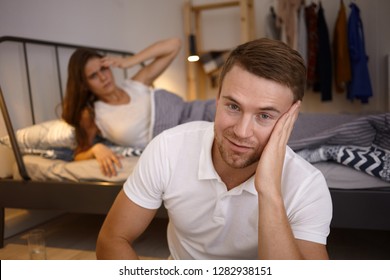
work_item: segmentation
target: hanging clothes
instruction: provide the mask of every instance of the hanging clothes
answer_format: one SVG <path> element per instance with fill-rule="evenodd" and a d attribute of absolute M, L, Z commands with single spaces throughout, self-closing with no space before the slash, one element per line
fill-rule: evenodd
<path fill-rule="evenodd" d="M 314 90 L 321 92 L 321 101 L 328 101 L 332 100 L 332 59 L 331 48 L 327 24 L 325 18 L 324 11 L 320 2 L 317 16 L 318 24 L 318 54 L 316 70 L 318 74 L 318 78 L 317 85 L 314 85 Z"/>
<path fill-rule="evenodd" d="M 281 40 L 289 45 L 293 49 L 297 50 L 297 17 L 299 8 L 301 4 L 302 0 L 278 0 L 277 12 L 278 20 L 278 24 L 282 29 Z"/>
<path fill-rule="evenodd" d="M 343 0 L 341 0 L 338 14 L 334 29 L 333 47 L 334 53 L 334 65 L 335 63 L 334 71 L 335 85 L 336 91 L 340 93 L 346 91 L 347 84 L 351 81 L 351 68 L 349 50 L 348 40 L 347 25 L 347 18 L 345 6 Z"/>
<path fill-rule="evenodd" d="M 348 85 L 348 92 L 347 96 L 351 101 L 355 99 L 360 99 L 362 103 L 368 103 L 368 99 L 372 96 L 372 88 L 368 68 L 368 57 L 365 50 L 365 45 L 364 36 L 363 25 L 362 21 L 360 17 L 360 10 L 355 3 L 351 3 L 350 6 L 351 12 L 348 21 L 348 30 L 349 50 L 351 62 L 351 72 L 352 76 L 351 81 Z"/>
<path fill-rule="evenodd" d="M 312 88 L 317 81 L 316 70 L 317 61 L 318 47 L 318 41 L 317 18 L 317 6 L 315 3 L 311 3 L 310 5 L 305 8 L 305 15 L 307 31 L 307 60 L 308 58 L 307 65 L 307 84 L 308 88 Z"/>
<path fill-rule="evenodd" d="M 277 16 L 276 14 L 273 6 L 271 6 L 268 14 L 266 18 L 266 25 L 265 23 L 266 29 L 266 37 L 272 39 L 277 40 L 281 40 L 281 33 L 280 26 L 278 26 L 277 21 Z"/>
<path fill-rule="evenodd" d="M 303 58 L 305 62 L 305 66 L 307 67 L 308 63 L 308 34 L 305 17 L 305 8 L 304 4 L 301 4 L 301 6 L 299 10 L 298 21 L 298 34 L 297 39 L 298 37 L 297 48 L 298 52 L 300 53 Z"/>

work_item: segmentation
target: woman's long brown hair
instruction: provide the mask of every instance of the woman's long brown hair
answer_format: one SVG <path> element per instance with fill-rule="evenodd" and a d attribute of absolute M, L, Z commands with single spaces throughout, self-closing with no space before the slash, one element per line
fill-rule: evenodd
<path fill-rule="evenodd" d="M 87 142 L 86 132 L 80 127 L 81 114 L 86 108 L 91 115 L 91 119 L 94 120 L 94 106 L 93 104 L 97 99 L 93 92 L 89 90 L 85 74 L 85 66 L 90 59 L 95 58 L 102 58 L 103 56 L 94 50 L 85 48 L 80 48 L 73 53 L 69 61 L 68 68 L 68 76 L 66 90 L 63 104 L 62 117 L 66 122 L 75 127 L 76 138 L 79 148 L 85 147 L 87 145 L 86 140 Z"/>

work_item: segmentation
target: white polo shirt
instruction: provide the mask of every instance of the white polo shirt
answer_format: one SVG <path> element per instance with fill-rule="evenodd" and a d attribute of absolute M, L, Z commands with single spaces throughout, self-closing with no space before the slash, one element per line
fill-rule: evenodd
<path fill-rule="evenodd" d="M 258 201 L 253 177 L 237 187 L 229 191 L 216 172 L 212 163 L 211 150 L 214 137 L 213 123 L 199 121 L 185 124 L 165 131 L 151 141 L 141 156 L 135 169 L 124 185 L 125 194 L 135 203 L 145 208 L 158 209 L 163 201 L 170 219 L 167 233 L 170 252 L 173 259 L 257 259 L 257 249 Z M 326 244 L 332 212 L 331 198 L 325 179 L 319 171 L 294 153 L 291 149 L 287 146 L 282 182 L 282 191 L 286 210 L 295 238 Z"/>

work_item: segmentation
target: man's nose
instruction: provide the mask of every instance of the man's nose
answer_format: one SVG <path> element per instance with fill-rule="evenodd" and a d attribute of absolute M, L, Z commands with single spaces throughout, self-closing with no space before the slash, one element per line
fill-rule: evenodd
<path fill-rule="evenodd" d="M 236 135 L 237 136 L 241 138 L 247 138 L 253 135 L 253 120 L 251 116 L 243 115 L 243 117 L 242 115 L 236 124 L 235 124 L 234 128 L 234 132 Z"/>

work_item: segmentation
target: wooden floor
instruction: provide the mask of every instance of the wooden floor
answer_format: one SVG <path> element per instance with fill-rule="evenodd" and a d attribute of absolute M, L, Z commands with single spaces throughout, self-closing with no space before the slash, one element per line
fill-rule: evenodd
<path fill-rule="evenodd" d="M 95 242 L 104 217 L 100 215 L 80 214 L 66 214 L 36 227 L 45 229 L 46 233 L 47 257 L 50 260 L 95 260 Z M 328 239 L 328 250 L 330 258 L 334 260 L 390 260 L 390 231 L 377 231 L 342 229 L 331 229 L 331 233 Z M 144 259 L 167 259 L 169 256 L 169 252 L 166 239 L 166 233 L 167 219 L 157 218 L 152 223 L 144 234 L 135 242 L 134 246 L 139 255 Z M 0 260 L 25 260 L 29 259 L 27 244 L 27 232 L 23 232 L 5 240 L 5 248 L 0 249 Z"/>
<path fill-rule="evenodd" d="M 100 215 L 79 214 L 66 214 L 36 227 L 45 229 L 47 259 L 52 260 L 96 260 L 95 249 L 96 239 L 100 228 L 105 216 Z M 143 259 L 166 259 L 169 255 L 166 239 L 166 231 L 167 219 L 155 219 L 147 230 L 137 241 L 134 245 L 137 251 Z M 0 260 L 28 260 L 29 256 L 27 244 L 27 231 L 6 239 L 4 248 L 0 250 Z"/>

